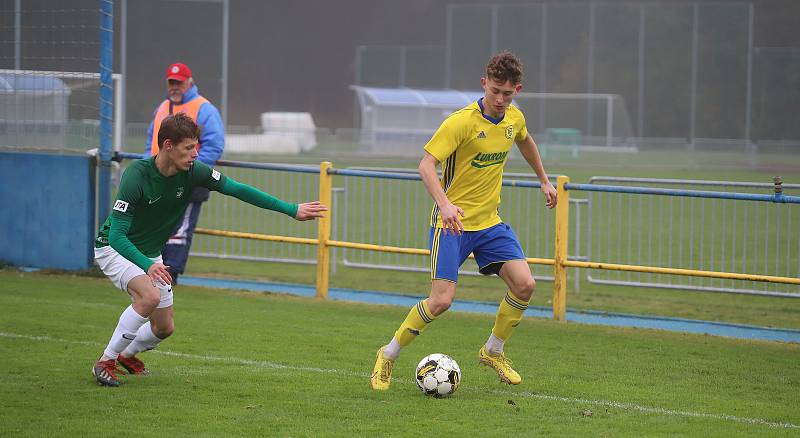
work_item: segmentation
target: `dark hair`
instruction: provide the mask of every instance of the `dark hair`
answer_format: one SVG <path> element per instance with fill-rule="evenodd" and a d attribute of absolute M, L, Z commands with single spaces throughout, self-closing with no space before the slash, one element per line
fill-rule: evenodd
<path fill-rule="evenodd" d="M 498 82 L 503 83 L 509 81 L 514 85 L 521 83 L 523 78 L 523 65 L 519 58 L 510 51 L 504 51 L 491 57 L 486 68 L 486 74 L 487 78 L 492 79 Z"/>
<path fill-rule="evenodd" d="M 164 141 L 169 138 L 175 144 L 179 143 L 185 139 L 199 139 L 201 131 L 200 127 L 196 124 L 192 118 L 184 113 L 177 113 L 164 118 L 160 125 L 158 133 L 158 143 L 159 147 L 163 147 Z"/>

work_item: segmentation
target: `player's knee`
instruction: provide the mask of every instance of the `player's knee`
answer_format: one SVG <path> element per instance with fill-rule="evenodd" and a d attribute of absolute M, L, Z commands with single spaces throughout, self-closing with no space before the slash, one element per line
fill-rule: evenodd
<path fill-rule="evenodd" d="M 529 301 L 533 295 L 535 290 L 536 283 L 532 276 L 529 279 L 523 282 L 516 286 L 512 292 L 516 297 L 520 299 L 525 301 Z"/>
<path fill-rule="evenodd" d="M 160 302 L 160 292 L 156 289 L 152 289 L 154 290 L 148 292 L 141 295 L 138 300 L 138 304 L 148 310 L 148 314 L 155 310 Z"/>
<path fill-rule="evenodd" d="M 173 320 L 168 322 L 153 326 L 153 333 L 159 338 L 163 340 L 172 335 L 175 328 Z"/>
<path fill-rule="evenodd" d="M 429 298 L 428 303 L 429 308 L 433 316 L 437 316 L 449 309 L 452 303 L 453 297 L 451 296 L 445 296 L 443 297 Z"/>

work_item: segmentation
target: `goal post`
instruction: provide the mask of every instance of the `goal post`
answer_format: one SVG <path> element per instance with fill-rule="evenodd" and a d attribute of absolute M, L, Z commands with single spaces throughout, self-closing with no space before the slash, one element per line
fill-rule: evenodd
<path fill-rule="evenodd" d="M 620 152 L 637 152 L 637 143 L 623 97 L 617 94 L 579 93 L 532 93 L 524 92 L 514 96 L 514 104 L 525 114 L 528 131 L 532 133 L 544 148 L 568 146 L 558 142 L 563 138 L 569 139 L 569 148 L 576 152 L 580 150 L 596 150 Z M 360 111 L 361 144 L 363 151 L 372 153 L 415 154 L 448 115 L 483 96 L 482 90 L 462 91 L 447 89 L 431 90 L 404 88 L 385 88 L 358 86 L 350 86 L 355 92 Z"/>
<path fill-rule="evenodd" d="M 637 143 L 624 99 L 619 94 L 589 93 L 546 93 L 524 92 L 515 96 L 514 103 L 525 114 L 528 130 L 541 135 L 556 130 L 574 130 L 579 132 L 581 138 L 578 146 L 583 149 L 598 149 L 621 152 L 637 150 Z"/>

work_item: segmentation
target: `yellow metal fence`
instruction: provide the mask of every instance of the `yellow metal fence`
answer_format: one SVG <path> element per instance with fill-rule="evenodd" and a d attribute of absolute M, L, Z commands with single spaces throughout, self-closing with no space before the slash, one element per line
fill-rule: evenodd
<path fill-rule="evenodd" d="M 584 268 L 703 277 L 719 278 L 800 285 L 800 278 L 700 270 L 578 261 L 567 259 L 567 250 L 569 242 L 569 191 L 567 186 L 570 180 L 565 176 L 559 176 L 557 180 L 558 202 L 555 214 L 555 259 L 539 258 L 526 258 L 528 264 L 552 265 L 554 270 L 553 319 L 560 321 L 565 320 L 567 295 L 567 267 Z M 318 298 L 327 299 L 328 295 L 331 257 L 330 248 L 335 247 L 404 254 L 429 255 L 430 251 L 426 249 L 411 248 L 332 240 L 331 235 L 331 219 L 333 212 L 329 212 L 318 221 L 318 234 L 317 239 L 197 228 L 196 233 L 218 236 L 317 246 L 316 289 Z M 327 206 L 331 206 L 333 186 L 332 163 L 324 162 L 319 165 L 319 200 Z"/>

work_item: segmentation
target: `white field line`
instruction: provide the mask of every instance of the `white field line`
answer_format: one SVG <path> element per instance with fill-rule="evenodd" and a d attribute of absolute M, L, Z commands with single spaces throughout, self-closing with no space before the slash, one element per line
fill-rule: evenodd
<path fill-rule="evenodd" d="M 775 422 L 762 419 L 737 416 L 732 415 L 673 410 L 664 408 L 643 406 L 629 403 L 601 400 L 594 400 L 543 394 L 525 391 L 521 392 L 506 390 L 478 389 L 462 388 L 462 391 L 487 393 L 513 397 L 520 397 L 576 404 L 581 404 L 661 415 L 696 418 L 700 418 L 788 429 L 800 429 L 800 425 L 787 422 Z M 231 363 L 252 366 L 260 368 L 284 370 L 317 373 L 328 373 L 351 377 L 368 378 L 370 374 L 345 370 L 287 365 L 274 362 L 220 356 L 200 355 L 162 350 L 152 350 L 152 353 L 188 359 Z M 0 332 L 0 337 L 22 339 L 37 341 L 76 344 L 101 348 L 103 345 L 97 342 L 59 339 L 47 336 L 34 336 Z M 412 383 L 411 379 L 394 379 L 395 382 Z"/>

